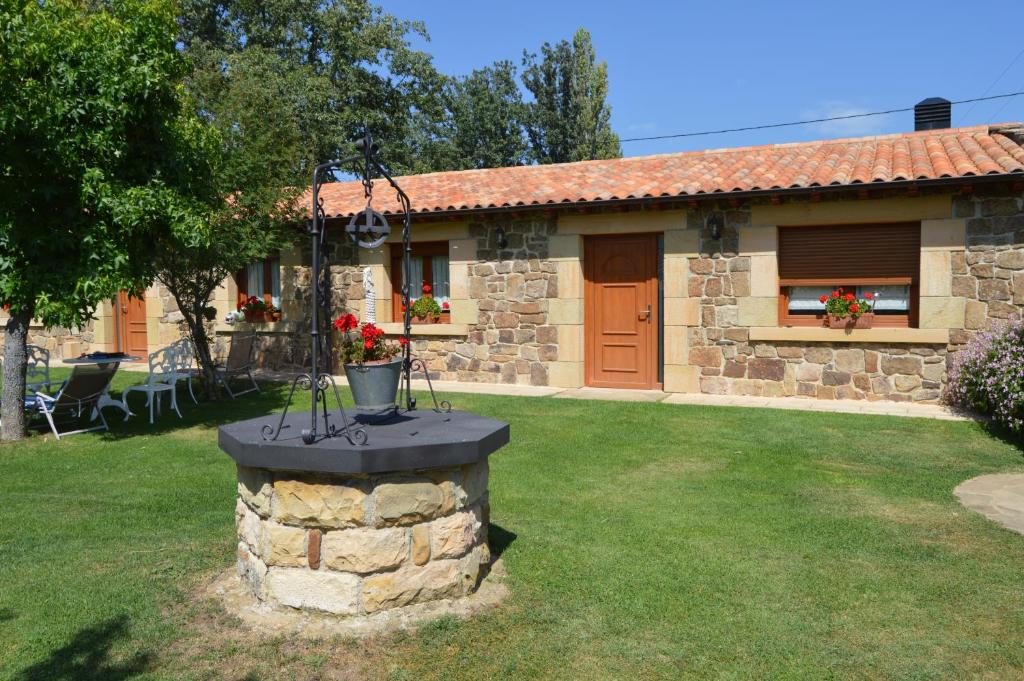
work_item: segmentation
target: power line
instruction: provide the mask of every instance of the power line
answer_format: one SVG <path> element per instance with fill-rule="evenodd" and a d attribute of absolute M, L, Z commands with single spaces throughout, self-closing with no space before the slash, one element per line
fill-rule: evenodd
<path fill-rule="evenodd" d="M 982 93 L 980 97 L 985 97 L 992 89 L 1006 74 L 1020 58 L 1024 53 L 1024 48 L 1013 57 L 1013 58 L 1002 71 L 989 85 Z M 965 120 L 976 106 L 973 103 L 968 109 L 959 119 L 961 122 Z M 1002 107 L 998 110 L 1001 111 Z"/>
<path fill-rule="evenodd" d="M 652 136 L 621 139 L 620 142 L 635 142 L 711 135 L 804 125 L 825 122 L 860 118 L 913 111 L 914 107 L 905 107 L 896 109 L 806 120 L 790 122 L 758 125 L 726 129 Z M 1024 95 L 1024 91 L 954 101 L 950 104 L 961 104 L 1014 97 Z"/>

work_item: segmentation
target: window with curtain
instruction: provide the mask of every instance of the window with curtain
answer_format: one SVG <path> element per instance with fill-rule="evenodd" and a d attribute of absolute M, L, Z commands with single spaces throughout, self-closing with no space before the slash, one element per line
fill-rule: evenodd
<path fill-rule="evenodd" d="M 278 256 L 251 263 L 235 275 L 239 301 L 245 300 L 252 296 L 262 298 L 265 302 L 272 303 L 276 308 L 280 308 L 281 300 L 280 271 L 280 262 Z"/>
<path fill-rule="evenodd" d="M 450 289 L 448 243 L 444 242 L 413 243 L 410 265 L 411 275 L 410 298 L 413 302 L 423 295 L 423 285 L 431 286 L 431 294 L 442 308 L 442 322 L 447 323 L 450 318 Z M 391 253 L 391 277 L 393 292 L 392 297 L 393 321 L 402 321 L 401 304 L 401 289 L 404 282 L 404 274 L 402 264 L 402 245 L 394 244 Z"/>
<path fill-rule="evenodd" d="M 778 235 L 778 260 L 780 287 L 779 309 L 780 324 L 791 326 L 817 326 L 823 323 L 826 306 L 819 299 L 841 286 L 861 297 L 868 292 L 874 295 L 875 326 L 916 326 L 919 270 L 920 266 L 920 223 L 914 223 L 799 227 L 780 227 Z"/>

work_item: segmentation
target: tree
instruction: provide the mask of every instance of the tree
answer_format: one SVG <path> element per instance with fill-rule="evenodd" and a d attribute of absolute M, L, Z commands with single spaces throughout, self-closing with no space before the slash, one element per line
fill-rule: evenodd
<path fill-rule="evenodd" d="M 526 107 L 526 127 L 532 160 L 542 164 L 621 157 L 619 138 L 610 127 L 610 107 L 606 101 L 608 87 L 606 62 L 597 62 L 589 33 L 581 28 L 575 34 L 571 44 L 564 40 L 553 46 L 546 42 L 541 49 L 542 58 L 524 51 L 523 84 L 534 98 Z"/>
<path fill-rule="evenodd" d="M 505 167 L 525 164 L 527 148 L 523 124 L 523 101 L 516 79 L 516 68 L 511 62 L 501 61 L 460 78 L 448 79 L 442 97 L 445 113 L 439 139 L 435 142 L 433 156 L 427 155 L 433 168 L 451 170 Z"/>
<path fill-rule="evenodd" d="M 91 318 L 97 304 L 124 289 L 139 293 L 152 278 L 151 255 L 153 240 L 172 225 L 169 216 L 190 214 L 189 200 L 177 191 L 176 184 L 204 171 L 194 164 L 203 159 L 185 152 L 203 136 L 193 117 L 182 116 L 180 82 L 187 65 L 174 45 L 175 7 L 166 0 L 117 0 L 87 4 L 71 0 L 40 2 L 0 0 L 0 149 L 0 301 L 10 307 L 6 327 L 2 420 L 4 440 L 24 437 L 25 346 L 29 322 L 36 317 L 46 326 L 79 326 Z M 172 223 L 179 241 L 195 243 L 206 237 L 201 223 L 181 218 Z"/>
<path fill-rule="evenodd" d="M 206 60 L 199 62 L 188 83 L 199 112 L 217 134 L 215 143 L 208 148 L 208 174 L 193 186 L 192 211 L 179 217 L 205 223 L 210 238 L 202 243 L 180 239 L 173 230 L 155 251 L 156 278 L 167 287 L 181 311 L 194 344 L 199 364 L 205 375 L 208 395 L 213 396 L 213 362 L 203 317 L 214 292 L 223 280 L 249 263 L 293 245 L 300 233 L 295 227 L 301 218 L 298 198 L 305 181 L 299 174 L 304 165 L 303 145 L 295 80 L 301 78 L 290 65 L 264 48 L 254 47 L 223 57 L 208 55 Z"/>
<path fill-rule="evenodd" d="M 190 53 L 206 52 L 224 57 L 258 47 L 277 56 L 294 77 L 289 80 L 290 100 L 298 103 L 300 129 L 311 158 L 321 161 L 337 157 L 367 125 L 382 143 L 382 156 L 392 169 L 404 173 L 418 166 L 414 148 L 404 143 L 411 138 L 414 129 L 440 115 L 440 93 L 444 80 L 433 67 L 430 54 L 410 48 L 409 37 L 427 35 L 422 24 L 398 19 L 363 0 L 183 0 L 179 39 Z"/>

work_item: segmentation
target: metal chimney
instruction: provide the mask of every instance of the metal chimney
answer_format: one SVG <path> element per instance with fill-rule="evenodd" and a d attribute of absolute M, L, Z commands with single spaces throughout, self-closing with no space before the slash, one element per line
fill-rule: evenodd
<path fill-rule="evenodd" d="M 951 102 L 943 98 L 933 97 L 919 102 L 914 108 L 915 131 L 941 129 L 951 127 Z"/>

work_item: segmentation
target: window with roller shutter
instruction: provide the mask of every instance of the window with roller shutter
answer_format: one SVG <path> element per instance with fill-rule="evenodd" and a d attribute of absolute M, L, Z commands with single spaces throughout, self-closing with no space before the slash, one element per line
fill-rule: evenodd
<path fill-rule="evenodd" d="M 917 325 L 917 307 L 920 260 L 920 223 L 908 223 L 783 227 L 778 229 L 779 312 L 780 326 L 818 326 L 824 323 L 824 307 L 819 298 L 841 286 L 859 296 L 869 291 L 876 295 L 874 327 L 905 327 Z"/>

